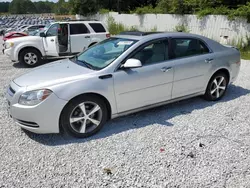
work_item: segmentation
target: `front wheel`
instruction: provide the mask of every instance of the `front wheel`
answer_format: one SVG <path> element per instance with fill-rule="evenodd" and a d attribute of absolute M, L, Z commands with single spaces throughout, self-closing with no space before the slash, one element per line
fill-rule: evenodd
<path fill-rule="evenodd" d="M 99 131 L 107 120 L 107 109 L 105 104 L 104 101 L 99 98 L 95 96 L 83 96 L 78 98 L 74 99 L 66 106 L 61 115 L 61 119 L 60 122 L 62 127 L 70 134 L 75 137 L 82 138 L 88 137 L 93 135 Z"/>
<path fill-rule="evenodd" d="M 229 80 L 228 76 L 224 73 L 222 72 L 218 72 L 220 73 L 215 74 L 210 80 L 207 87 L 206 92 L 204 96 L 205 99 L 211 101 L 215 101 L 219 100 L 225 95 L 228 85 Z"/>
<path fill-rule="evenodd" d="M 33 67 L 37 66 L 41 64 L 41 57 L 40 53 L 36 50 L 31 48 L 32 49 L 27 49 L 23 50 L 20 54 L 20 62 L 24 64 L 29 67 Z"/>

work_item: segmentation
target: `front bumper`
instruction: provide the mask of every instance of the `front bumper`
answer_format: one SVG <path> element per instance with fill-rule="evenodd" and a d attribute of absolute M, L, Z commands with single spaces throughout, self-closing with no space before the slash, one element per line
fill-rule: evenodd
<path fill-rule="evenodd" d="M 60 99 L 54 94 L 53 93 L 45 100 L 39 104 L 35 106 L 26 106 L 18 104 L 18 100 L 21 93 L 15 93 L 12 98 L 9 93 L 11 92 L 8 92 L 6 97 L 9 102 L 10 106 L 9 107 L 9 113 L 10 115 L 19 126 L 31 132 L 42 134 L 53 133 L 58 133 L 60 132 L 59 127 L 59 121 L 62 110 L 67 103 L 67 101 Z"/>
<path fill-rule="evenodd" d="M 12 61 L 17 61 L 17 60 L 14 56 L 14 52 L 12 51 L 15 51 L 11 48 L 7 48 L 9 49 L 5 49 L 4 48 L 3 53 L 8 56 L 11 60 Z"/>

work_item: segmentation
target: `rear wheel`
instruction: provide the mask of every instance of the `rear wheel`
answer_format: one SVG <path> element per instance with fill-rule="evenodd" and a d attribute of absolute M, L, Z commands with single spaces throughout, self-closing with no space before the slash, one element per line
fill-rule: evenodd
<path fill-rule="evenodd" d="M 219 100 L 225 95 L 228 85 L 229 80 L 228 76 L 224 73 L 222 72 L 220 72 L 216 74 L 211 78 L 206 90 L 206 92 L 204 96 L 205 99 L 210 101 L 214 101 Z"/>
<path fill-rule="evenodd" d="M 26 65 L 26 66 L 33 67 L 37 66 L 41 64 L 41 54 L 35 49 L 29 48 L 31 49 L 26 49 L 21 52 L 20 55 L 20 62 Z"/>
<path fill-rule="evenodd" d="M 75 137 L 82 138 L 88 137 L 93 135 L 99 131 L 107 120 L 107 109 L 105 103 L 100 98 L 93 96 L 82 96 L 84 97 L 77 98 L 71 101 L 65 108 L 62 113 L 61 118 L 61 126 L 70 134 Z"/>

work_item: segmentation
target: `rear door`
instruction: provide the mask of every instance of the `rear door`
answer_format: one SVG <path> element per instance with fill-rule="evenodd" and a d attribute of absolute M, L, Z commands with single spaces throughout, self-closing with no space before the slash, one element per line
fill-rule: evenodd
<path fill-rule="evenodd" d="M 172 95 L 173 98 L 176 98 L 196 93 L 203 91 L 204 87 L 207 83 L 207 79 L 210 69 L 211 71 L 213 60 L 213 54 L 206 44 L 202 41 L 198 39 L 194 38 L 172 38 L 171 41 L 172 50 L 173 54 L 172 61 L 174 69 L 174 79 Z"/>
<path fill-rule="evenodd" d="M 49 29 L 48 29 L 46 33 L 46 37 L 43 37 L 43 42 L 46 56 L 59 56 L 59 52 L 58 35 L 58 30 L 60 26 L 58 25 L 60 24 L 55 24 L 51 25 Z"/>
<path fill-rule="evenodd" d="M 84 23 L 70 23 L 70 39 L 71 53 L 77 53 L 81 52 L 86 49 L 90 45 L 91 41 L 90 31 L 88 29 Z"/>

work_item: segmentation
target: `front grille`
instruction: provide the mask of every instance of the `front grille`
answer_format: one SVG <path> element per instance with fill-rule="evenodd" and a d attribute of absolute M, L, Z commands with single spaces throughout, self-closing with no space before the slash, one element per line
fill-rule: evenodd
<path fill-rule="evenodd" d="M 22 120 L 16 119 L 17 122 L 22 125 L 29 127 L 38 128 L 39 127 L 37 123 L 33 122 L 24 121 Z"/>

